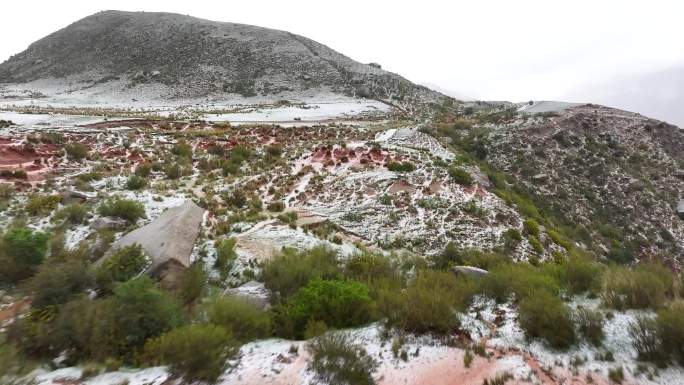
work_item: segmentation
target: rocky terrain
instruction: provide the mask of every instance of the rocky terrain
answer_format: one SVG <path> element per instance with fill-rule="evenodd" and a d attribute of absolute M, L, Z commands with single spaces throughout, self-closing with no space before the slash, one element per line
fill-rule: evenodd
<path fill-rule="evenodd" d="M 597 254 L 619 262 L 629 262 L 636 258 L 652 258 L 666 261 L 673 266 L 680 266 L 683 257 L 682 240 L 684 236 L 684 223 L 677 217 L 676 208 L 682 193 L 682 180 L 681 171 L 684 164 L 684 136 L 678 127 L 636 114 L 596 105 L 582 105 L 551 113 L 543 117 L 516 119 L 499 126 L 484 128 L 488 152 L 487 159 L 496 168 L 513 176 L 519 186 L 530 194 L 536 202 L 544 202 L 545 209 L 570 236 Z"/>
<path fill-rule="evenodd" d="M 315 42 L 284 32 L 175 15 L 107 11 L 88 17 L 36 43 L 0 67 L 0 174 L 0 382 L 11 384 L 71 385 L 292 384 L 684 384 L 684 293 L 681 267 L 684 255 L 684 135 L 676 126 L 628 112 L 597 105 L 551 102 L 459 102 L 410 83 L 373 65 L 359 64 Z"/>

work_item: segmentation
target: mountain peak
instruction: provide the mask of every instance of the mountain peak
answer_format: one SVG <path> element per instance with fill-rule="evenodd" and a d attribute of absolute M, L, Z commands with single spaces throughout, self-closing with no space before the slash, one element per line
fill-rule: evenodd
<path fill-rule="evenodd" d="M 241 24 L 211 21 L 179 14 L 155 12 L 132 12 L 106 10 L 84 18 L 30 45 L 28 49 L 0 65 L 0 83 L 25 83 L 49 79 L 66 79 L 71 83 L 83 83 L 82 87 L 102 88 L 104 84 L 115 82 L 122 92 L 139 85 L 151 84 L 159 86 L 158 96 L 165 98 L 197 97 L 213 94 L 235 94 L 245 97 L 292 92 L 299 93 L 321 90 L 338 94 L 390 100 L 400 103 L 409 100 L 430 100 L 444 96 L 373 65 L 359 63 L 315 41 L 288 32 Z"/>

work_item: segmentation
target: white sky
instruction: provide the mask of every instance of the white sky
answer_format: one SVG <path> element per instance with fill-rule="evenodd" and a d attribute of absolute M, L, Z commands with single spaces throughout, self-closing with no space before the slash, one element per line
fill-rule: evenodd
<path fill-rule="evenodd" d="M 0 62 L 25 49 L 30 43 L 87 15 L 106 9 L 176 12 L 213 20 L 243 23 L 286 30 L 314 39 L 361 62 L 375 62 L 416 82 L 430 83 L 455 92 L 481 99 L 522 101 L 532 99 L 557 99 L 572 89 L 625 74 L 656 71 L 684 62 L 684 1 L 539 0 L 461 1 L 448 0 L 378 1 L 337 0 L 289 1 L 229 0 L 217 1 L 189 0 L 90 0 L 30 1 L 4 0 L 0 8 Z"/>

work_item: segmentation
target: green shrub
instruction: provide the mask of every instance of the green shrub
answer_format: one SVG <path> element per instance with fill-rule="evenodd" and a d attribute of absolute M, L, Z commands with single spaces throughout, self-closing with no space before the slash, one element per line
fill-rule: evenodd
<path fill-rule="evenodd" d="M 178 282 L 178 286 L 176 290 L 179 297 L 184 304 L 189 305 L 194 303 L 201 298 L 205 291 L 207 276 L 202 263 L 200 262 L 196 262 L 192 265 L 183 271 Z"/>
<path fill-rule="evenodd" d="M 267 209 L 272 212 L 282 212 L 285 208 L 285 207 L 284 203 L 279 201 L 274 201 L 276 202 L 272 202 L 267 205 Z"/>
<path fill-rule="evenodd" d="M 28 179 L 28 175 L 25 170 L 24 170 L 18 169 L 20 170 L 0 170 L 0 177 L 7 179 L 21 179 L 26 180 Z"/>
<path fill-rule="evenodd" d="M 136 175 L 142 178 L 147 178 L 151 175 L 152 169 L 152 165 L 149 163 L 139 163 L 135 169 L 135 175 Z"/>
<path fill-rule="evenodd" d="M 507 263 L 511 260 L 502 254 L 495 252 L 487 252 L 477 249 L 463 249 L 459 247 L 454 243 L 449 243 L 442 252 L 431 257 L 431 261 L 436 269 L 445 269 L 454 265 L 463 265 L 476 267 L 488 270 L 502 263 Z"/>
<path fill-rule="evenodd" d="M 247 299 L 233 296 L 227 296 L 223 297 L 214 297 L 204 307 L 208 323 L 220 326 L 232 332 L 233 336 L 239 341 L 246 342 L 257 339 L 268 337 L 271 332 L 271 320 L 268 313 L 264 311 L 254 303 Z"/>
<path fill-rule="evenodd" d="M 324 280 L 315 278 L 293 295 L 278 311 L 281 322 L 286 325 L 285 329 L 290 328 L 300 337 L 309 320 L 323 321 L 328 327 L 341 328 L 359 326 L 369 321 L 371 314 L 371 299 L 368 287 L 360 282 L 336 280 Z"/>
<path fill-rule="evenodd" d="M 603 314 L 600 311 L 583 308 L 578 308 L 575 314 L 575 323 L 577 326 L 579 332 L 587 341 L 596 346 L 600 346 L 604 338 L 603 326 L 604 320 Z"/>
<path fill-rule="evenodd" d="M 461 185 L 467 186 L 471 186 L 474 182 L 472 177 L 467 171 L 460 167 L 451 166 L 448 171 L 450 177 L 457 183 Z"/>
<path fill-rule="evenodd" d="M 34 365 L 14 346 L 5 342 L 0 340 L 0 379 L 8 381 L 8 385 L 18 385 L 22 382 L 12 382 L 11 378 L 19 378 L 28 374 L 34 369 Z M 0 127 L 2 123 L 0 120 Z"/>
<path fill-rule="evenodd" d="M 78 174 L 76 178 L 80 181 L 88 183 L 89 182 L 100 180 L 102 179 L 102 175 L 98 172 L 88 172 L 86 173 Z"/>
<path fill-rule="evenodd" d="M 59 220 L 63 220 L 71 224 L 76 225 L 84 223 L 88 214 L 87 208 L 81 204 L 77 203 L 69 205 L 60 210 L 55 214 L 55 218 Z"/>
<path fill-rule="evenodd" d="M 230 150 L 229 155 L 229 161 L 234 164 L 239 166 L 241 164 L 252 156 L 252 151 L 248 148 L 244 146 L 240 145 Z"/>
<path fill-rule="evenodd" d="M 328 333 L 311 341 L 307 347 L 312 356 L 309 366 L 314 373 L 317 381 L 323 383 L 341 385 L 371 385 L 375 384 L 372 374 L 378 367 L 377 361 L 367 354 L 366 350 L 361 345 L 354 343 L 347 335 L 340 333 Z"/>
<path fill-rule="evenodd" d="M 412 162 L 407 161 L 405 162 L 391 162 L 387 163 L 386 167 L 387 167 L 389 171 L 398 172 L 410 172 L 415 171 L 416 167 L 415 166 Z"/>
<path fill-rule="evenodd" d="M 50 333 L 52 340 L 50 344 L 57 352 L 68 351 L 70 358 L 74 359 L 102 361 L 109 358 L 119 358 L 131 364 L 141 351 L 146 341 L 181 325 L 183 321 L 183 314 L 177 302 L 168 294 L 155 287 L 155 283 L 147 277 L 141 277 L 116 285 L 112 296 L 97 300 L 81 299 L 69 302 L 61 310 L 55 322 L 54 332 Z"/>
<path fill-rule="evenodd" d="M 182 312 L 176 301 L 166 293 L 157 288 L 152 280 L 146 277 L 140 277 L 117 285 L 114 289 L 114 297 L 118 306 L 117 322 L 119 331 L 122 337 L 118 343 L 124 342 L 131 348 L 137 348 L 142 347 L 147 339 L 156 336 L 181 324 L 183 320 Z"/>
<path fill-rule="evenodd" d="M 451 272 L 425 270 L 420 272 L 403 292 L 397 292 L 391 288 L 377 302 L 390 302 L 387 304 L 378 306 L 388 312 L 384 315 L 388 320 L 388 324 L 413 333 L 428 333 L 447 334 L 452 332 L 460 326 L 460 322 L 456 312 L 464 310 L 476 290 L 473 282 L 464 278 L 458 278 Z"/>
<path fill-rule="evenodd" d="M 666 360 L 666 356 L 664 352 L 658 329 L 658 324 L 655 318 L 643 316 L 639 316 L 628 325 L 628 331 L 632 341 L 632 345 L 637 352 L 640 360 L 662 363 Z"/>
<path fill-rule="evenodd" d="M 470 349 L 466 349 L 463 359 L 464 367 L 469 369 L 474 359 L 474 357 Z"/>
<path fill-rule="evenodd" d="M 503 247 L 504 251 L 509 253 L 514 251 L 522 240 L 522 236 L 518 230 L 514 228 L 507 229 L 502 235 Z"/>
<path fill-rule="evenodd" d="M 265 283 L 266 287 L 279 299 L 287 298 L 309 283 L 313 278 L 330 279 L 335 278 L 342 273 L 339 266 L 336 252 L 330 249 L 323 247 L 317 247 L 310 250 L 301 252 L 291 249 L 286 249 L 279 255 L 266 262 L 262 270 L 262 279 Z"/>
<path fill-rule="evenodd" d="M 73 299 L 79 294 L 84 292 L 91 284 L 92 280 L 86 266 L 82 261 L 76 260 L 69 260 L 63 262 L 43 263 L 38 269 L 35 275 L 28 281 L 27 285 L 32 295 L 32 306 L 35 310 L 63 304 Z"/>
<path fill-rule="evenodd" d="M 619 366 L 621 367 L 609 369 L 608 374 L 609 379 L 613 382 L 619 384 L 621 384 L 624 380 L 624 371 L 622 366 Z"/>
<path fill-rule="evenodd" d="M 533 236 L 538 237 L 540 232 L 540 228 L 539 223 L 534 219 L 531 218 L 524 220 L 523 225 L 525 231 L 528 235 L 532 235 Z"/>
<path fill-rule="evenodd" d="M 65 138 L 63 134 L 60 132 L 52 131 L 48 131 L 46 132 L 41 132 L 40 135 L 40 139 L 39 137 L 40 142 L 48 144 L 61 144 L 65 142 Z"/>
<path fill-rule="evenodd" d="M 180 140 L 179 142 L 175 144 L 171 151 L 176 157 L 182 158 L 186 158 L 191 159 L 193 154 L 192 147 L 192 146 L 183 140 Z"/>
<path fill-rule="evenodd" d="M 329 331 L 328 327 L 325 322 L 311 319 L 307 323 L 306 327 L 304 331 L 303 337 L 306 341 L 320 336 Z"/>
<path fill-rule="evenodd" d="M 599 284 L 602 269 L 600 265 L 583 256 L 572 256 L 559 267 L 560 277 L 560 281 L 563 287 L 568 290 L 571 294 L 578 294 L 596 289 Z"/>
<path fill-rule="evenodd" d="M 132 200 L 120 198 L 111 198 L 101 203 L 98 209 L 99 213 L 103 216 L 116 217 L 126 220 L 130 223 L 134 223 L 139 219 L 146 218 L 145 209 L 142 203 Z"/>
<path fill-rule="evenodd" d="M 533 295 L 525 297 L 520 301 L 518 309 L 519 316 L 518 320 L 522 329 L 524 330 L 528 338 L 541 338 L 545 340 L 554 348 L 567 348 L 576 342 L 575 330 L 569 308 L 557 297 L 545 291 L 540 291 Z"/>
<path fill-rule="evenodd" d="M 200 381 L 215 382 L 225 369 L 227 364 L 227 360 L 233 357 L 238 351 L 238 346 L 233 339 L 229 331 L 219 326 L 213 325 L 188 325 L 168 332 L 146 343 L 144 357 L 148 363 L 155 365 L 168 365 L 172 374 L 183 377 L 187 382 Z"/>
<path fill-rule="evenodd" d="M 345 262 L 345 272 L 346 276 L 352 279 L 370 284 L 375 281 L 382 279 L 398 279 L 396 269 L 391 262 L 389 258 L 381 254 L 376 254 L 366 252 L 353 255 Z"/>
<path fill-rule="evenodd" d="M 101 289 L 107 292 L 112 291 L 114 283 L 119 282 L 124 282 L 137 276 L 142 273 L 149 263 L 149 259 L 145 254 L 139 243 L 117 249 L 99 265 L 95 273 L 96 281 Z"/>
<path fill-rule="evenodd" d="M 11 228 L 3 235 L 0 250 L 0 281 L 3 283 L 15 283 L 29 277 L 34 273 L 37 266 L 42 262 L 46 255 L 48 247 L 49 238 L 47 234 L 22 227 Z"/>
<path fill-rule="evenodd" d="M 232 238 L 224 239 L 215 242 L 216 250 L 216 258 L 214 263 L 214 267 L 220 271 L 221 277 L 225 279 L 225 278 L 232 267 L 235 260 L 236 260 L 237 256 L 235 249 L 236 239 Z"/>
<path fill-rule="evenodd" d="M 535 295 L 539 292 L 543 291 L 556 296 L 560 293 L 560 285 L 555 274 L 549 274 L 549 272 L 533 266 L 525 264 L 501 264 L 496 266 L 484 277 L 480 280 L 481 290 L 486 295 L 500 303 L 508 300 L 511 294 L 515 294 L 517 299 L 521 299 L 526 297 Z"/>
<path fill-rule="evenodd" d="M 277 217 L 280 221 L 291 226 L 292 228 L 296 227 L 296 222 L 298 218 L 298 214 L 297 213 L 293 211 L 288 211 L 290 212 L 285 212 L 281 214 Z"/>
<path fill-rule="evenodd" d="M 535 252 L 540 254 L 544 252 L 544 248 L 542 244 L 538 238 L 536 236 L 530 235 L 529 237 L 528 235 L 528 240 L 532 248 Z"/>
<path fill-rule="evenodd" d="M 64 145 L 64 149 L 66 153 L 69 158 L 74 160 L 79 161 L 87 157 L 89 151 L 88 147 L 81 143 L 75 142 L 70 142 Z"/>
<path fill-rule="evenodd" d="M 33 216 L 50 214 L 54 210 L 56 209 L 61 201 L 61 196 L 57 195 L 31 195 L 28 199 L 26 204 L 25 209 L 27 213 Z"/>
<path fill-rule="evenodd" d="M 277 145 L 270 145 L 265 148 L 266 153 L 269 157 L 273 158 L 277 158 L 281 157 L 283 150 L 281 146 Z"/>
<path fill-rule="evenodd" d="M 657 309 L 663 305 L 673 289 L 673 276 L 671 272 L 661 265 L 649 264 L 641 264 L 633 268 L 622 266 L 613 266 L 605 271 L 601 279 L 601 297 L 605 305 L 618 309 L 639 309 L 650 308 Z"/>
<path fill-rule="evenodd" d="M 146 178 L 139 176 L 134 174 L 134 175 L 129 176 L 129 177 L 126 182 L 126 189 L 131 190 L 138 190 L 142 189 L 147 186 L 148 182 Z"/>
<path fill-rule="evenodd" d="M 173 163 L 173 164 L 167 166 L 164 170 L 165 174 L 168 179 L 178 179 L 182 176 L 183 172 L 182 168 L 177 163 Z"/>
<path fill-rule="evenodd" d="M 567 250 L 571 250 L 572 248 L 572 243 L 559 232 L 557 230 L 553 229 L 547 229 L 547 234 L 551 239 L 553 242 Z"/>
<path fill-rule="evenodd" d="M 684 365 L 684 302 L 678 301 L 673 303 L 668 307 L 659 311 L 657 319 L 657 327 L 659 338 L 662 343 L 664 353 L 678 361 L 680 365 Z"/>

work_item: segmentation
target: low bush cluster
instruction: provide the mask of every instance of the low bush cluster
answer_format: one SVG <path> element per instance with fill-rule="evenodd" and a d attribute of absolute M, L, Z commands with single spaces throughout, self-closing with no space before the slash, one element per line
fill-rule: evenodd
<path fill-rule="evenodd" d="M 474 182 L 472 177 L 467 171 L 460 167 L 456 166 L 453 166 L 448 169 L 449 176 L 457 183 L 461 185 L 467 186 L 471 186 Z"/>
<path fill-rule="evenodd" d="M 116 217 L 123 219 L 131 223 L 135 223 L 139 219 L 146 217 L 145 210 L 143 204 L 137 201 L 120 198 L 111 198 L 102 202 L 98 208 L 99 213 L 103 216 Z"/>
<path fill-rule="evenodd" d="M 341 328 L 360 326 L 370 321 L 372 300 L 370 296 L 368 287 L 362 283 L 356 281 L 336 280 L 324 280 L 317 277 L 300 289 L 283 304 L 276 309 L 278 323 L 282 332 L 302 338 L 309 322 L 320 322 L 328 327 Z"/>
<path fill-rule="evenodd" d="M 410 172 L 415 171 L 416 167 L 414 166 L 416 165 L 411 162 L 408 161 L 404 162 L 389 162 L 386 166 L 389 171 L 400 172 Z"/>
<path fill-rule="evenodd" d="M 193 324 L 174 329 L 154 339 L 148 340 L 144 349 L 144 360 L 150 365 L 168 365 L 171 372 L 176 375 L 183 376 L 186 381 L 204 381 L 213 382 L 223 373 L 227 365 L 227 360 L 235 355 L 238 350 L 238 344 L 232 337 L 230 331 L 220 326 L 208 324 Z"/>
<path fill-rule="evenodd" d="M 673 293 L 673 275 L 668 269 L 660 265 L 652 264 L 641 264 L 633 268 L 622 266 L 612 266 L 603 275 L 601 283 L 601 298 L 605 305 L 617 309 L 642 309 L 649 308 L 656 309 L 662 306 Z"/>
<path fill-rule="evenodd" d="M 307 346 L 312 356 L 309 366 L 315 374 L 317 380 L 322 383 L 345 385 L 371 385 L 375 384 L 372 374 L 377 370 L 378 362 L 366 352 L 362 346 L 355 343 L 342 333 L 329 333 L 315 339 Z"/>
<path fill-rule="evenodd" d="M 383 303 L 382 310 L 390 325 L 413 333 L 426 333 L 447 334 L 456 330 L 461 325 L 456 312 L 463 311 L 476 291 L 475 282 L 462 278 L 458 278 L 451 272 L 432 271 L 427 270 L 421 272 L 407 287 L 404 291 L 396 291 L 394 287 L 381 292 L 379 300 Z"/>
<path fill-rule="evenodd" d="M 57 208 L 62 199 L 60 195 L 42 195 L 37 194 L 29 196 L 29 197 L 25 207 L 27 213 L 33 216 L 44 215 L 48 215 Z"/>
<path fill-rule="evenodd" d="M 267 288 L 278 298 L 284 299 L 289 297 L 306 285 L 314 278 L 329 279 L 333 279 L 337 277 L 341 274 L 340 265 L 338 261 L 337 254 L 333 251 L 324 247 L 319 247 L 303 252 L 298 252 L 291 249 L 287 249 L 281 254 L 268 261 L 263 267 L 261 279 L 263 280 Z"/>
<path fill-rule="evenodd" d="M 0 240 L 0 284 L 12 284 L 30 277 L 36 270 L 47 254 L 49 237 L 46 233 L 32 230 L 25 227 L 14 227 L 7 230 Z"/>
<path fill-rule="evenodd" d="M 62 220 L 70 224 L 74 225 L 83 224 L 88 216 L 88 209 L 83 205 L 78 203 L 74 203 L 67 206 L 58 211 L 55 215 L 55 219 Z"/>
<path fill-rule="evenodd" d="M 96 270 L 95 278 L 99 288 L 106 292 L 110 292 L 113 288 L 115 283 L 127 281 L 141 274 L 150 261 L 139 244 L 134 244 L 129 246 L 123 247 L 115 251 L 103 261 L 101 263 Z"/>
<path fill-rule="evenodd" d="M 573 322 L 570 309 L 557 297 L 546 291 L 541 291 L 532 296 L 528 296 L 521 300 L 518 307 L 519 321 L 521 327 L 529 338 L 541 338 L 545 340 L 553 347 L 562 349 L 567 348 L 576 342 L 575 328 Z"/>
<path fill-rule="evenodd" d="M 78 161 L 80 161 L 88 156 L 89 149 L 87 146 L 81 143 L 75 142 L 70 142 L 64 145 L 64 149 L 66 153 L 69 158 Z"/>
<path fill-rule="evenodd" d="M 235 249 L 236 240 L 233 238 L 229 238 L 220 240 L 215 242 L 216 250 L 216 257 L 215 261 L 214 266 L 219 272 L 222 278 L 225 279 L 225 278 L 232 267 L 235 260 L 237 256 Z"/>
<path fill-rule="evenodd" d="M 134 174 L 130 176 L 129 177 L 126 182 L 126 189 L 131 190 L 138 190 L 142 189 L 147 186 L 148 182 L 146 178 L 138 175 Z"/>
<path fill-rule="evenodd" d="M 214 297 L 208 303 L 204 305 L 204 310 L 206 318 L 209 323 L 223 327 L 231 331 L 234 337 L 239 341 L 245 342 L 260 338 L 268 337 L 271 333 L 272 328 L 270 315 L 256 304 L 247 299 L 234 296 L 226 296 L 222 297 Z"/>

